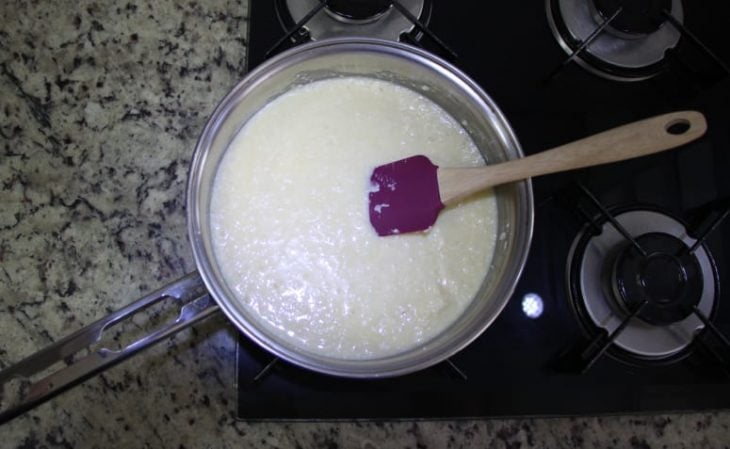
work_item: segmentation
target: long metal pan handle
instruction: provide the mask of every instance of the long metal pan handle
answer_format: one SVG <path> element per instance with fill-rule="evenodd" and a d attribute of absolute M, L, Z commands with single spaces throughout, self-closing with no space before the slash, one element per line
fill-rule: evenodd
<path fill-rule="evenodd" d="M 13 418 L 152 345 L 209 316 L 218 310 L 218 306 L 208 293 L 198 273 L 194 272 L 89 325 L 0 372 L 0 424 Z M 167 298 L 172 298 L 180 308 L 177 318 L 118 350 L 104 348 L 96 349 L 72 362 L 71 357 L 101 340 L 104 330 Z M 36 381 L 32 381 L 31 377 L 40 373 L 55 364 L 62 361 L 68 364 Z M 9 404 L 11 392 L 6 391 L 12 380 L 16 380 L 18 391 L 13 392 L 14 399 Z"/>

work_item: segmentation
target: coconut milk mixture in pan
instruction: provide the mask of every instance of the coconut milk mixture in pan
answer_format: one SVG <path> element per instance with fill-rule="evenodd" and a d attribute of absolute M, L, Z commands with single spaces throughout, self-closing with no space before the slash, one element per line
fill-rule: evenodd
<path fill-rule="evenodd" d="M 270 333 L 304 351 L 343 359 L 373 359 L 405 351 L 433 338 L 455 321 L 474 297 L 488 268 L 494 250 L 497 218 L 496 202 L 492 191 L 442 212 L 434 227 L 426 233 L 378 237 L 368 218 L 369 177 L 375 166 L 416 154 L 425 154 L 438 166 L 472 166 L 484 164 L 479 152 L 463 128 L 440 107 L 415 91 L 381 80 L 353 77 L 319 81 L 295 88 L 269 103 L 242 128 L 225 153 L 215 178 L 210 212 L 215 256 L 228 287 Z"/>

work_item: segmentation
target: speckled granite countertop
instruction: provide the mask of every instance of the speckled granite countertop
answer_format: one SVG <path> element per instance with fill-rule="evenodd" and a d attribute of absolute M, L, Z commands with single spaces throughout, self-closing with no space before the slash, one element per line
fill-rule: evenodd
<path fill-rule="evenodd" d="M 0 2 L 0 321 L 0 368 L 8 365 L 193 269 L 183 209 L 187 169 L 197 135 L 218 101 L 245 72 L 247 5 L 235 0 L 79 1 Z M 92 379 L 0 428 L 2 448 L 80 447 L 361 447 L 544 447 L 727 448 L 730 440 L 730 412 L 683 415 L 419 422 L 293 423 L 237 423 L 234 375 L 235 332 L 222 317 L 215 317 Z"/>

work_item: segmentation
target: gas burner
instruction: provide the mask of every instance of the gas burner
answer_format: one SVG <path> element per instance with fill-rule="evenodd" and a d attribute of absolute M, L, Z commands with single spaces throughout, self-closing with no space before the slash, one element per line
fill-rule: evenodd
<path fill-rule="evenodd" d="M 580 65 L 592 73 L 608 79 L 622 81 L 636 81 L 649 78 L 659 73 L 666 63 L 665 53 L 676 47 L 682 34 L 676 27 L 666 23 L 665 10 L 679 23 L 683 23 L 683 8 L 681 0 L 546 0 L 547 14 L 549 25 L 560 46 Z"/>
<path fill-rule="evenodd" d="M 329 0 L 324 9 L 336 19 L 346 22 L 367 23 L 375 21 L 388 11 L 392 6 L 392 2 L 388 0 Z"/>
<path fill-rule="evenodd" d="M 611 277 L 615 298 L 628 315 L 637 310 L 637 316 L 648 323 L 660 326 L 684 320 L 692 313 L 692 308 L 699 303 L 703 289 L 700 264 L 694 254 L 689 251 L 689 247 L 680 239 L 671 235 L 662 233 L 648 233 L 635 238 L 636 245 L 628 243 L 616 258 Z"/>
<path fill-rule="evenodd" d="M 409 19 L 394 8 L 391 1 L 385 0 L 330 0 L 324 8 L 325 13 L 316 13 L 302 26 L 307 30 L 309 39 L 316 40 L 333 37 L 354 36 L 361 36 L 379 38 L 395 41 L 399 40 L 402 34 L 414 30 L 414 25 Z M 304 19 L 313 11 L 322 6 L 320 0 L 279 0 L 275 3 L 278 16 L 285 29 L 289 29 Z M 430 3 L 426 0 L 399 0 L 400 4 L 415 17 L 427 23 L 427 12 L 430 12 Z"/>
<path fill-rule="evenodd" d="M 688 235 L 686 228 L 680 221 L 666 214 L 647 209 L 630 209 L 617 214 L 613 217 L 634 239 L 635 244 L 629 242 L 609 220 L 599 224 L 601 232 L 596 234 L 588 224 L 574 241 L 569 254 L 568 279 L 572 301 L 577 310 L 585 327 L 595 333 L 596 328 L 602 329 L 609 335 L 615 334 L 610 353 L 641 360 L 662 360 L 679 354 L 688 348 L 704 324 L 692 311 L 694 306 L 705 316 L 712 316 L 716 301 L 717 280 L 714 262 L 704 245 L 699 245 L 692 253 L 688 250 L 697 241 Z"/>

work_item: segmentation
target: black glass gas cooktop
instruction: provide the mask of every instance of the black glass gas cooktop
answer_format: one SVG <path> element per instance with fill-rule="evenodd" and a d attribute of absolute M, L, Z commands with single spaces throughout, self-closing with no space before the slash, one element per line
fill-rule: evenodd
<path fill-rule="evenodd" d="M 632 5 L 605 24 L 624 2 L 567 1 L 493 2 L 462 8 L 450 1 L 425 1 L 420 20 L 445 46 L 416 29 L 402 37 L 445 57 L 476 80 L 504 111 L 527 155 L 627 122 L 678 109 L 698 109 L 706 115 L 710 129 L 705 137 L 679 150 L 622 163 L 534 179 L 535 229 L 529 258 L 513 297 L 501 315 L 479 339 L 446 362 L 412 375 L 382 380 L 341 379 L 304 370 L 279 360 L 241 336 L 238 354 L 239 418 L 246 419 L 428 418 L 584 414 L 730 408 L 730 300 L 724 291 L 730 280 L 730 220 L 723 220 L 730 208 L 730 78 L 725 61 L 730 61 L 730 40 L 726 35 L 730 9 L 725 2 L 670 1 L 650 18 L 632 17 Z M 629 229 L 629 234 L 668 233 L 699 244 L 684 249 L 705 274 L 703 294 L 679 318 L 695 320 L 657 334 L 645 312 L 633 310 L 630 300 L 609 315 L 600 298 L 618 294 L 609 290 L 618 262 L 603 263 L 592 275 L 593 258 L 605 246 L 611 262 L 632 242 L 624 242 L 616 226 Z M 292 44 L 292 40 L 308 40 L 308 33 L 292 26 L 303 17 L 281 11 L 289 1 L 251 1 L 249 69 Z M 642 27 L 651 25 L 650 34 L 673 27 L 677 31 L 641 47 Z M 642 56 L 610 53 L 620 43 L 621 48 L 640 47 Z M 658 276 L 658 292 L 677 287 Z M 292 37 L 275 47 L 288 26 Z M 581 29 L 602 27 L 598 38 Z M 675 268 L 671 255 L 660 260 Z M 660 263 L 650 266 L 655 272 L 666 267 Z M 382 5 L 375 5 L 376 14 L 382 14 Z"/>

